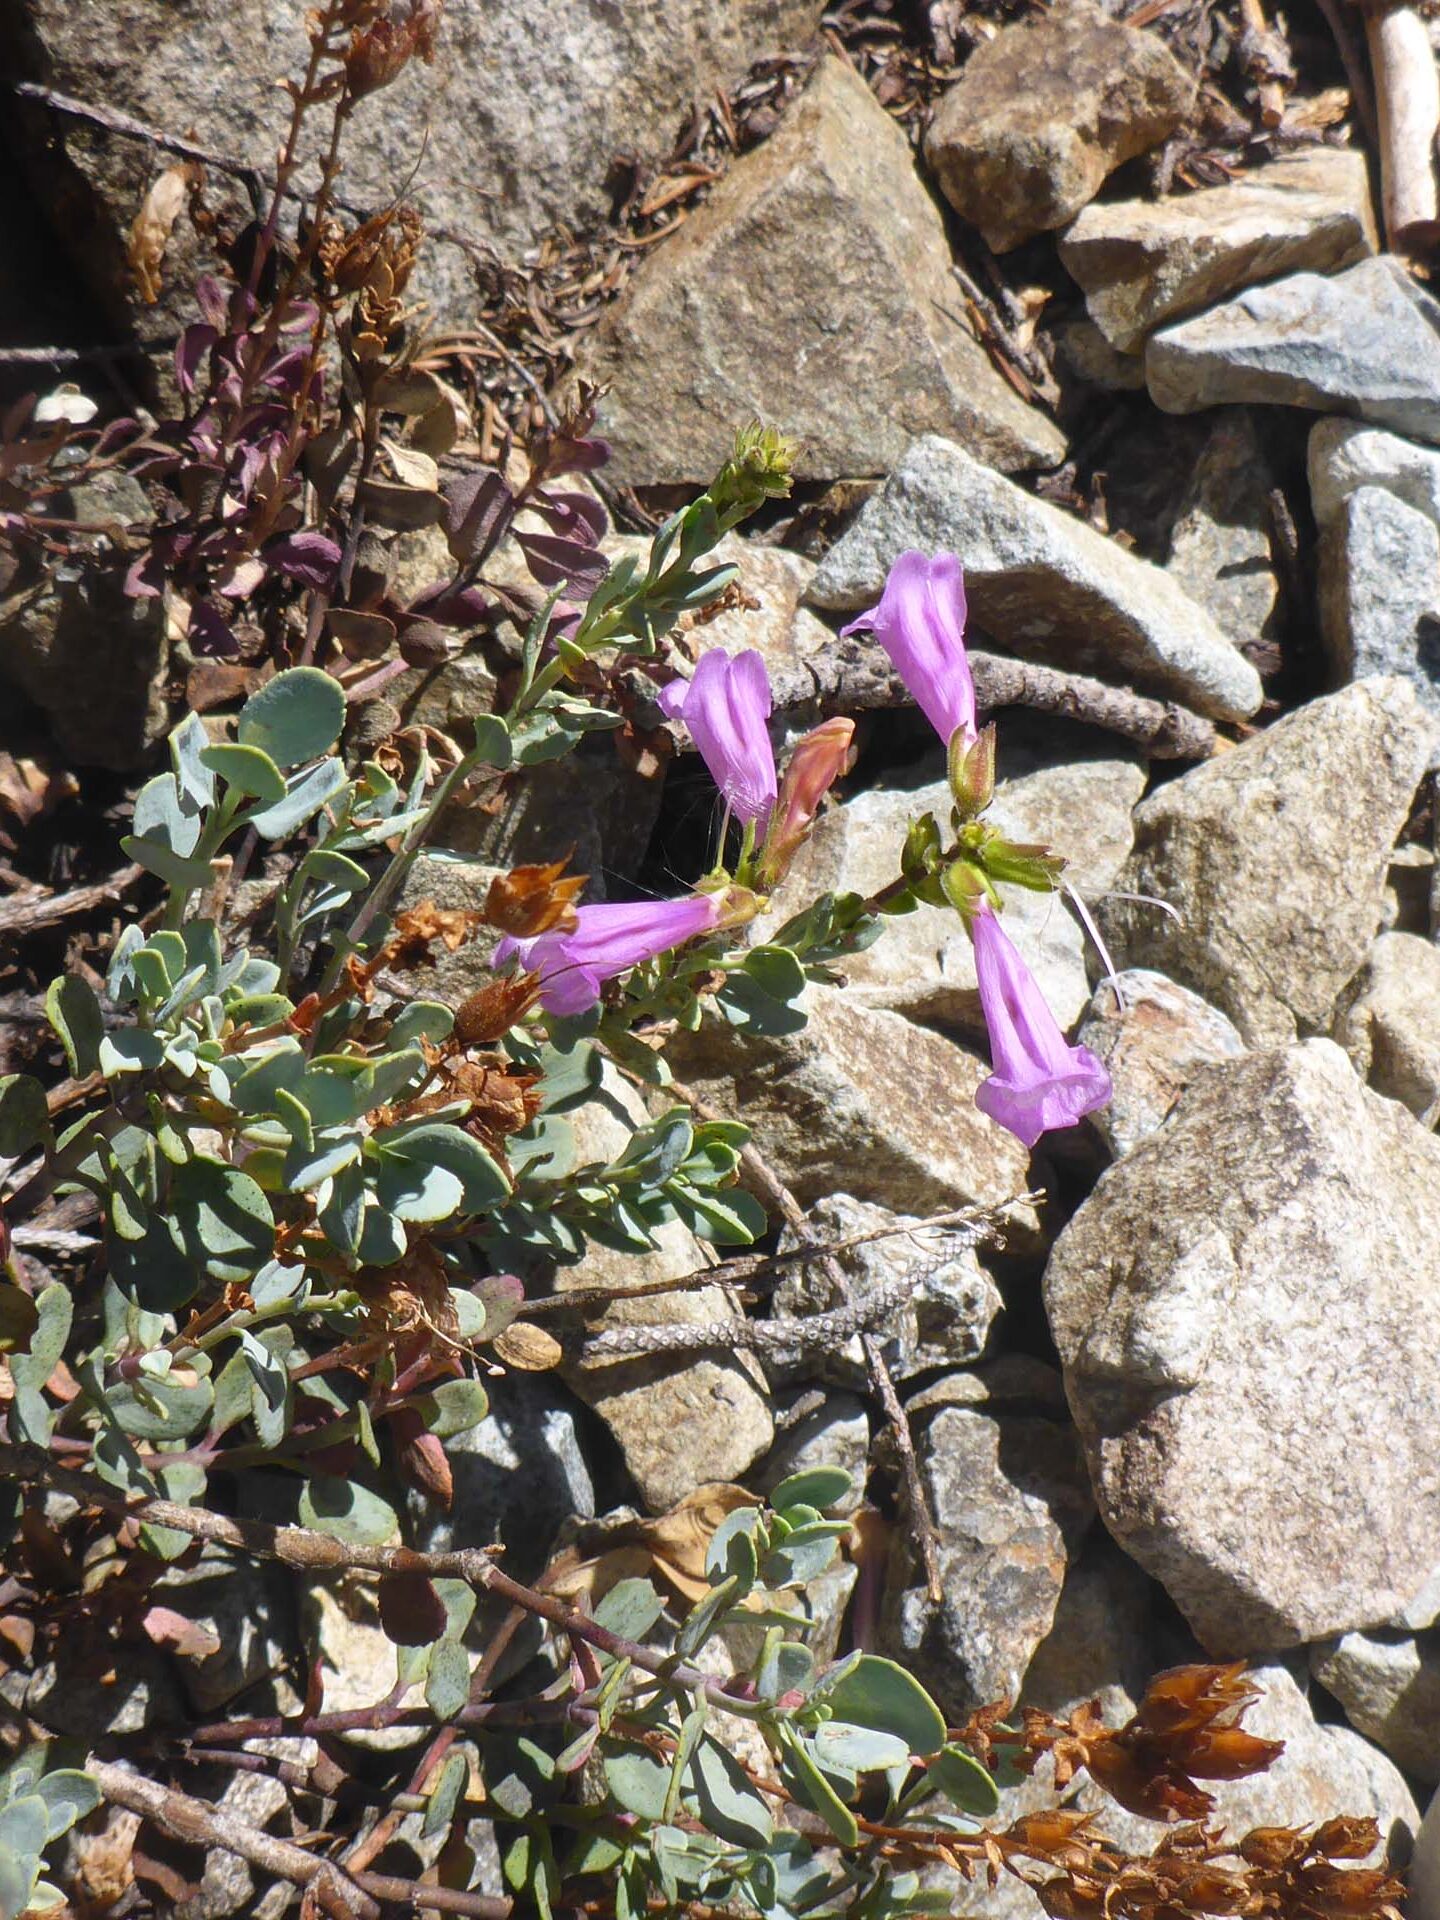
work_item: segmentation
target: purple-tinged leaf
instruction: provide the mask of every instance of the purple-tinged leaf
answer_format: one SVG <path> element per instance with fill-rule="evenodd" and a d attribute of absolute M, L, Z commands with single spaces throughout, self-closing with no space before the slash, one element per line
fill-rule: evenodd
<path fill-rule="evenodd" d="M 133 417 L 123 417 L 108 423 L 99 436 L 94 451 L 96 458 L 105 456 L 119 446 L 127 434 L 140 432 L 139 424 Z"/>
<path fill-rule="evenodd" d="M 266 391 L 291 395 L 298 392 L 311 357 L 308 345 L 275 357 L 265 365 L 259 383 Z"/>
<path fill-rule="evenodd" d="M 435 583 L 421 592 L 411 603 L 408 612 L 448 627 L 463 629 L 478 626 L 495 611 L 496 600 L 482 588 L 473 586 L 451 589 L 448 583 Z"/>
<path fill-rule="evenodd" d="M 609 561 L 593 546 L 546 535 L 518 534 L 517 541 L 536 580 L 547 589 L 565 584 L 567 600 L 586 600 L 595 592 L 609 571 Z"/>
<path fill-rule="evenodd" d="M 239 557 L 220 573 L 215 582 L 216 590 L 226 598 L 245 599 L 262 585 L 267 575 L 266 563 L 256 555 Z"/>
<path fill-rule="evenodd" d="M 188 637 L 191 650 L 196 656 L 222 659 L 235 657 L 239 650 L 239 644 L 230 625 L 209 601 L 201 601 L 191 609 Z"/>
<path fill-rule="evenodd" d="M 213 275 L 203 274 L 196 280 L 195 291 L 196 302 L 205 320 L 217 333 L 227 329 L 230 321 L 230 290 Z"/>
<path fill-rule="evenodd" d="M 265 563 L 273 570 L 314 588 L 326 588 L 332 583 L 342 558 L 341 548 L 334 541 L 319 532 L 297 531 L 269 545 L 264 552 Z"/>
<path fill-rule="evenodd" d="M 603 505 L 590 496 L 576 492 L 552 493 L 541 490 L 526 500 L 526 507 L 544 519 L 555 535 L 587 545 L 598 545 L 609 529 L 608 515 Z"/>
<path fill-rule="evenodd" d="M 127 596 L 137 598 L 159 597 L 163 590 L 165 575 L 165 559 L 153 544 L 133 562 L 125 575 L 123 590 Z"/>
<path fill-rule="evenodd" d="M 608 462 L 613 454 L 610 442 L 597 436 L 582 438 L 559 438 L 552 442 L 548 450 L 545 464 L 548 475 L 557 475 L 567 472 L 586 472 L 595 470 Z"/>
<path fill-rule="evenodd" d="M 446 491 L 445 525 L 449 549 L 458 564 L 479 566 L 499 542 L 513 519 L 516 508 L 515 497 L 501 475 L 493 470 L 483 469 L 460 477 Z"/>
<path fill-rule="evenodd" d="M 175 353 L 175 363 L 177 382 L 182 392 L 188 396 L 195 391 L 197 370 L 202 359 L 218 338 L 215 328 L 205 323 L 196 323 L 183 331 L 177 342 Z"/>
<path fill-rule="evenodd" d="M 292 333 L 303 330 L 312 330 L 318 321 L 318 309 L 313 302 L 297 301 L 286 307 L 279 322 L 279 330 L 283 333 Z"/>

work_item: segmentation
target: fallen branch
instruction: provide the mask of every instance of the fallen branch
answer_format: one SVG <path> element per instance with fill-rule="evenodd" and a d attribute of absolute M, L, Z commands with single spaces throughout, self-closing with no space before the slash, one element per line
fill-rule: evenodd
<path fill-rule="evenodd" d="M 1384 222 L 1388 244 L 1396 252 L 1420 252 L 1440 238 L 1440 203 L 1437 199 L 1435 143 L 1440 126 L 1440 77 L 1426 22 L 1419 11 L 1405 5 L 1366 15 L 1366 33 L 1375 82 L 1382 178 Z"/>
<path fill-rule="evenodd" d="M 1222 740 L 1213 722 L 1176 703 L 1157 700 L 1088 676 L 974 649 L 969 652 L 979 713 L 985 714 L 1014 705 L 1104 728 L 1136 743 L 1150 758 L 1205 759 L 1213 755 Z M 862 656 L 854 644 L 838 640 L 805 663 L 821 704 L 834 712 L 903 706 L 913 698 L 877 649 L 865 648 Z"/>
<path fill-rule="evenodd" d="M 139 865 L 131 865 L 104 882 L 59 893 L 41 890 L 5 900 L 0 906 L 0 935 L 23 936 L 77 914 L 87 912 L 114 901 L 141 877 L 143 870 Z"/>

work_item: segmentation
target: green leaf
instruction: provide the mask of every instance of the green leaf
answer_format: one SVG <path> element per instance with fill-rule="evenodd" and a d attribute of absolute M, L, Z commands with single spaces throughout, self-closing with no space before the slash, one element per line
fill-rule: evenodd
<path fill-rule="evenodd" d="M 460 1184 L 460 1204 L 465 1212 L 475 1214 L 491 1211 L 510 1197 L 510 1185 L 498 1163 L 472 1136 L 453 1125 L 423 1123 L 402 1128 L 390 1128 L 372 1137 L 386 1155 L 450 1172 Z"/>
<path fill-rule="evenodd" d="M 731 1844 L 749 1848 L 769 1846 L 774 1834 L 773 1819 L 764 1799 L 751 1784 L 734 1755 L 708 1735 L 702 1739 L 691 1763 L 688 1782 L 695 1795 L 700 1815 L 709 1830 Z"/>
<path fill-rule="evenodd" d="M 936 1753 L 945 1744 L 946 1727 L 943 1715 L 920 1683 L 893 1661 L 866 1653 L 833 1682 L 822 1679 L 814 1699 L 823 1699 L 836 1718 L 857 1726 L 891 1733 L 904 1742 L 908 1752 L 923 1757 Z"/>
<path fill-rule="evenodd" d="M 453 1029 L 454 1015 L 452 1009 L 438 1001 L 414 1000 L 407 1003 L 392 1023 L 386 1044 L 392 1049 L 412 1049 L 417 1041 L 425 1039 L 437 1044 L 447 1038 Z"/>
<path fill-rule="evenodd" d="M 208 1419 L 213 1403 L 213 1392 L 208 1379 L 189 1386 L 165 1380 L 154 1380 L 143 1383 L 121 1381 L 106 1389 L 107 1413 L 130 1437 L 153 1442 L 185 1440 Z"/>
<path fill-rule="evenodd" d="M 427 1430 L 443 1440 L 473 1429 L 484 1420 L 488 1412 L 488 1397 L 482 1382 L 472 1379 L 450 1380 L 425 1393 L 416 1396 L 411 1403 L 420 1414 Z"/>
<path fill-rule="evenodd" d="M 190 1161 L 172 1171 L 166 1203 L 179 1242 L 202 1271 L 221 1281 L 245 1281 L 271 1257 L 274 1241 L 274 1223 L 268 1200 L 260 1187 L 245 1174 L 212 1157 L 197 1153 Z"/>
<path fill-rule="evenodd" d="M 11 1800 L 0 1809 L 0 1845 L 19 1855 L 39 1856 L 47 1842 L 49 1831 L 49 1814 L 45 1803 L 36 1792 Z"/>
<path fill-rule="evenodd" d="M 281 769 L 313 760 L 328 752 L 340 735 L 345 720 L 345 696 L 342 688 L 328 675 L 313 667 L 301 666 L 282 671 L 250 697 L 238 718 L 237 737 L 241 745 L 261 749 Z"/>
<path fill-rule="evenodd" d="M 69 1288 L 59 1283 L 54 1283 L 42 1290 L 35 1302 L 38 1323 L 25 1354 L 11 1357 L 10 1370 L 17 1384 L 43 1386 L 63 1355 L 73 1320 L 73 1302 Z"/>
<path fill-rule="evenodd" d="M 99 1070 L 108 1078 L 130 1073 L 157 1070 L 164 1062 L 164 1042 L 161 1034 L 141 1029 L 120 1030 L 102 1037 L 97 1055 Z"/>
<path fill-rule="evenodd" d="M 859 1843 L 859 1827 L 853 1812 L 845 1805 L 801 1741 L 797 1739 L 786 1743 L 787 1770 L 796 1794 L 819 1816 L 842 1846 L 853 1847 Z"/>
<path fill-rule="evenodd" d="M 442 1768 L 440 1776 L 428 1799 L 422 1823 L 422 1838 L 428 1839 L 446 1831 L 451 1825 L 456 1807 L 469 1777 L 469 1763 L 465 1754 L 453 1751 Z"/>
<path fill-rule="evenodd" d="M 668 1764 L 644 1747 L 616 1747 L 604 1755 L 602 1765 L 608 1789 L 622 1810 L 656 1822 L 663 1818 L 670 1771 Z"/>
<path fill-rule="evenodd" d="M 284 839 L 293 833 L 323 807 L 347 788 L 349 781 L 343 761 L 329 756 L 299 776 L 292 775 L 286 783 L 284 797 L 270 806 L 248 810 L 242 818 L 263 838 L 270 840 Z"/>
<path fill-rule="evenodd" d="M 44 1089 L 40 1082 L 28 1074 L 0 1075 L 0 1158 L 17 1159 L 42 1142 L 49 1130 L 49 1118 Z"/>
<path fill-rule="evenodd" d="M 835 1466 L 819 1466 L 792 1474 L 777 1485 L 769 1496 L 769 1505 L 778 1513 L 792 1506 L 803 1505 L 822 1511 L 835 1506 L 853 1490 L 852 1476 L 846 1469 Z"/>
<path fill-rule="evenodd" d="M 46 995 L 46 1016 L 62 1043 L 70 1073 L 77 1078 L 84 1078 L 97 1069 L 99 1046 L 104 1033 L 103 1017 L 97 996 L 85 981 L 75 975 L 64 975 L 52 981 Z"/>
<path fill-rule="evenodd" d="M 35 1794 L 46 1806 L 49 1820 L 48 1839 L 52 1842 L 100 1805 L 103 1797 L 100 1788 L 90 1776 L 76 1769 L 59 1769 L 41 1778 L 36 1784 Z"/>
<path fill-rule="evenodd" d="M 37 1881 L 39 1861 L 35 1856 L 15 1852 L 0 1844 L 0 1920 L 15 1920 L 29 1910 L 31 1896 Z"/>
<path fill-rule="evenodd" d="M 945 1746 L 930 1762 L 916 1797 L 937 1792 L 943 1795 L 963 1811 L 983 1819 L 991 1817 L 999 1811 L 1000 1799 L 997 1782 L 982 1763 L 962 1747 L 952 1743 Z"/>
<path fill-rule="evenodd" d="M 832 1720 L 822 1724 L 813 1731 L 813 1746 L 817 1761 L 828 1770 L 845 1769 L 857 1772 L 886 1770 L 892 1767 L 908 1768 L 909 1750 L 905 1742 L 893 1734 L 851 1725 L 841 1720 Z"/>
<path fill-rule="evenodd" d="M 439 1641 L 431 1651 L 425 1687 L 426 1703 L 442 1724 L 451 1721 L 468 1704 L 470 1689 L 470 1662 L 464 1646 L 456 1639 L 447 1638 Z"/>
<path fill-rule="evenodd" d="M 298 1509 L 300 1524 L 315 1528 L 349 1544 L 382 1545 L 396 1538 L 399 1530 L 395 1512 L 382 1498 L 355 1480 L 317 1474 L 308 1478 L 301 1490 Z"/>
<path fill-rule="evenodd" d="M 675 1646 L 678 1653 L 687 1658 L 695 1654 L 717 1628 L 724 1613 L 742 1597 L 742 1580 L 733 1575 L 712 1588 L 693 1608 L 677 1634 Z"/>
<path fill-rule="evenodd" d="M 170 733 L 169 744 L 176 783 L 184 803 L 197 812 L 214 803 L 216 790 L 213 775 L 203 760 L 203 754 L 210 744 L 209 736 L 200 717 L 192 712 Z"/>
<path fill-rule="evenodd" d="M 598 1622 L 620 1637 L 633 1641 L 642 1641 L 663 1612 L 663 1604 L 651 1581 L 635 1576 L 618 1581 L 595 1606 L 594 1617 Z"/>
<path fill-rule="evenodd" d="M 500 770 L 508 769 L 512 761 L 512 745 L 510 731 L 500 716 L 483 714 L 475 717 L 473 724 L 475 750 L 481 757 L 480 764 Z"/>
<path fill-rule="evenodd" d="M 267 807 L 285 801 L 287 791 L 285 779 L 271 757 L 257 746 L 240 744 L 215 744 L 204 749 L 200 757 L 203 764 L 243 795 L 257 800 Z"/>

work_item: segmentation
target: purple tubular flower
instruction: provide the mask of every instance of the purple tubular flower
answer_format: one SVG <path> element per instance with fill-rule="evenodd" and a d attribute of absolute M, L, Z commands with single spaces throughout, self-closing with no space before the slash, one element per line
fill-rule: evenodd
<path fill-rule="evenodd" d="M 690 682 L 675 681 L 661 691 L 658 702 L 666 715 L 684 722 L 730 810 L 743 823 L 763 832 L 777 797 L 777 777 L 774 756 L 766 724 L 773 703 L 763 657 L 753 649 L 732 657 L 715 647 L 703 655 Z"/>
<path fill-rule="evenodd" d="M 956 731 L 963 731 L 968 743 L 976 737 L 976 708 L 973 681 L 964 643 L 967 608 L 961 564 L 954 554 L 941 554 L 931 560 L 917 550 L 906 550 L 891 565 L 879 604 L 841 629 L 842 637 L 861 629 L 872 631 L 912 695 L 947 747 Z"/>
<path fill-rule="evenodd" d="M 976 1106 L 1031 1149 L 1043 1132 L 1073 1126 L 1082 1116 L 1106 1104 L 1113 1094 L 1109 1073 L 1087 1048 L 1067 1044 L 1029 969 L 1003 931 L 993 911 L 986 906 L 974 916 L 971 926 L 981 1006 L 989 1033 L 994 1071 L 975 1093 Z"/>
<path fill-rule="evenodd" d="M 598 1000 L 602 982 L 689 940 L 714 930 L 726 905 L 722 895 L 699 893 L 670 901 L 588 905 L 577 909 L 577 924 L 571 932 L 550 931 L 528 938 L 505 937 L 495 949 L 494 964 L 498 967 L 517 957 L 523 969 L 540 975 L 540 1002 L 546 1010 L 562 1017 L 583 1012 Z"/>

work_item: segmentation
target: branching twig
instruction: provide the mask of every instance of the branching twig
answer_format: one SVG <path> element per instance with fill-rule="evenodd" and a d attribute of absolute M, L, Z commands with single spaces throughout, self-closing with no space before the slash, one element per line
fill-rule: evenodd
<path fill-rule="evenodd" d="M 142 876 L 143 870 L 139 865 L 130 865 L 104 882 L 59 893 L 42 890 L 9 899 L 0 904 L 0 936 L 20 937 L 72 916 L 112 902 Z"/>
<path fill-rule="evenodd" d="M 886 1414 L 901 1463 L 911 1515 L 926 1574 L 928 1592 L 936 1605 L 943 1599 L 936 1533 L 920 1477 L 907 1417 L 896 1392 L 878 1339 L 868 1331 L 861 1336 L 869 1381 Z M 851 1282 L 836 1258 L 819 1250 L 819 1242 L 795 1196 L 751 1144 L 740 1150 L 741 1165 L 791 1228 L 797 1239 L 810 1248 L 831 1286 L 846 1303 L 853 1299 Z M 673 1081 L 669 1090 L 692 1107 L 702 1119 L 719 1120 L 725 1117 L 693 1090 Z"/>

